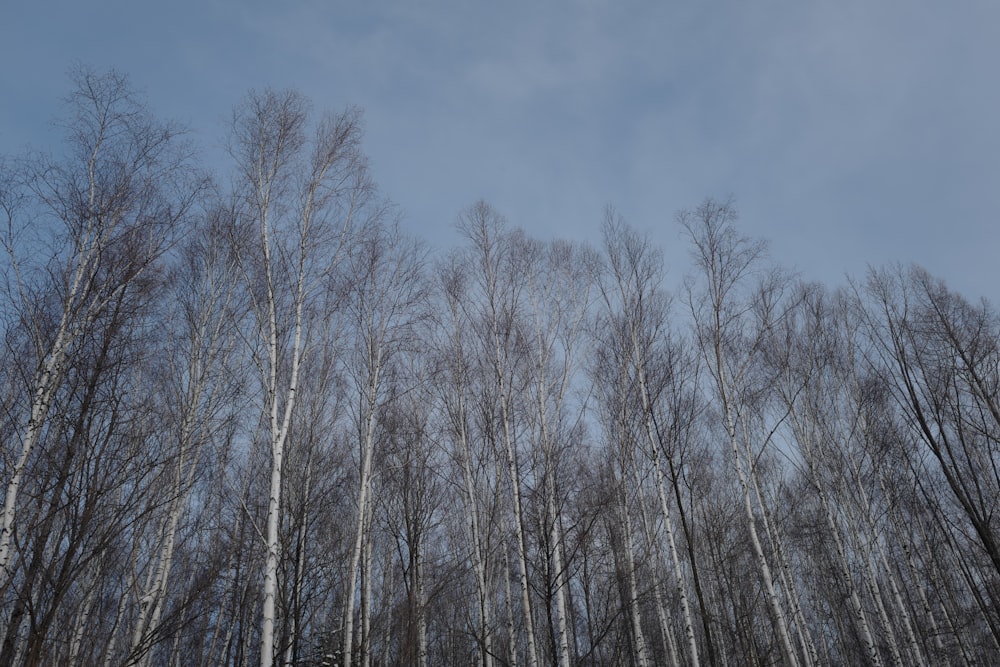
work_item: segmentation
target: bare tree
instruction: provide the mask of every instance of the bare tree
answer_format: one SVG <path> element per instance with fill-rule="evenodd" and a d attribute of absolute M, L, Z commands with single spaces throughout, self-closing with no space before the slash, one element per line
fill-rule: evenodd
<path fill-rule="evenodd" d="M 401 612 L 399 620 L 393 619 L 391 627 L 398 628 L 397 636 L 383 648 L 388 653 L 395 643 L 397 661 L 401 664 L 426 667 L 431 663 L 428 634 L 430 598 L 434 590 L 429 572 L 435 550 L 431 541 L 441 536 L 438 526 L 443 505 L 443 481 L 438 472 L 441 462 L 430 431 L 431 401 L 427 391 L 425 366 L 419 365 L 404 373 L 402 384 L 407 390 L 399 395 L 382 417 L 382 430 L 385 443 L 380 462 L 382 485 L 381 499 L 375 499 L 381 510 L 381 522 L 389 533 L 399 565 L 403 601 L 396 606 Z M 383 582 L 387 596 L 400 597 L 387 582 Z M 419 364 L 421 355 L 412 355 L 414 361 Z"/>
<path fill-rule="evenodd" d="M 309 137 L 308 103 L 298 93 L 269 91 L 251 93 L 234 114 L 229 148 L 237 168 L 238 215 L 233 233 L 251 304 L 252 320 L 247 342 L 260 375 L 262 408 L 266 418 L 271 465 L 265 540 L 267 549 L 263 588 L 261 643 L 261 666 L 270 667 L 274 658 L 275 615 L 279 558 L 279 525 L 283 462 L 303 362 L 311 352 L 308 321 L 324 308 L 332 278 L 359 218 L 372 213 L 373 189 L 360 148 L 360 116 L 355 109 L 322 118 Z"/>
<path fill-rule="evenodd" d="M 873 342 L 868 360 L 889 382 L 893 397 L 919 447 L 898 448 L 895 453 L 910 469 L 914 488 L 936 517 L 944 543 L 956 549 L 961 571 L 968 567 L 967 587 L 989 629 L 989 642 L 1000 647 L 1000 621 L 995 612 L 1000 595 L 1000 536 L 995 523 L 1000 484 L 997 462 L 1000 455 L 1000 404 L 997 400 L 998 317 L 986 302 L 973 306 L 921 269 L 898 269 L 871 274 L 866 286 L 865 326 Z M 909 636 L 910 646 L 917 638 Z"/>
<path fill-rule="evenodd" d="M 476 352 L 485 371 L 487 386 L 482 390 L 489 403 L 483 405 L 483 417 L 490 422 L 484 433 L 496 449 L 497 464 L 509 485 L 512 516 L 510 530 L 517 575 L 528 667 L 537 667 L 538 656 L 529 572 L 530 566 L 522 485 L 522 467 L 516 406 L 523 388 L 518 366 L 524 363 L 524 340 L 520 324 L 525 308 L 524 281 L 533 260 L 530 245 L 521 232 L 507 232 L 505 220 L 485 202 L 480 201 L 463 214 L 459 225 L 468 242 L 467 258 L 474 287 L 470 292 L 469 317 L 474 324 Z"/>
<path fill-rule="evenodd" d="M 862 529 L 852 521 L 845 527 L 843 517 L 850 507 L 846 496 L 859 491 L 864 495 L 864 488 L 852 489 L 853 483 L 861 484 L 860 471 L 852 456 L 850 439 L 861 417 L 852 407 L 851 382 L 854 369 L 850 357 L 850 336 L 825 292 L 813 286 L 806 286 L 799 307 L 781 324 L 782 328 L 766 355 L 774 376 L 780 379 L 775 387 L 789 410 L 789 425 L 798 454 L 802 475 L 811 488 L 807 491 L 815 494 L 826 539 L 831 542 L 831 566 L 839 578 L 838 597 L 845 591 L 850 607 L 842 612 L 853 620 L 862 645 L 862 657 L 874 666 L 883 664 L 875 631 L 866 608 L 864 590 L 879 575 L 868 567 L 870 560 L 859 563 L 850 557 L 858 550 L 849 547 L 850 541 Z M 865 453 L 857 451 L 856 456 L 863 459 Z M 860 584 L 855 572 L 860 572 Z"/>
<path fill-rule="evenodd" d="M 519 325 L 528 360 L 524 367 L 526 392 L 529 402 L 526 410 L 536 482 L 536 494 L 544 499 L 539 502 L 540 530 L 539 540 L 544 544 L 544 569 L 549 574 L 551 595 L 546 595 L 546 601 L 555 599 L 549 614 L 552 627 L 553 661 L 563 667 L 568 667 L 572 660 L 569 618 L 570 601 L 566 573 L 568 567 L 563 525 L 564 519 L 562 510 L 570 484 L 565 461 L 568 442 L 579 437 L 584 405 L 572 402 L 582 361 L 581 350 L 594 292 L 594 282 L 599 266 L 596 254 L 587 247 L 557 241 L 549 244 L 536 243 L 525 277 L 525 317 Z"/>
<path fill-rule="evenodd" d="M 759 462 L 775 430 L 758 424 L 764 411 L 758 401 L 763 395 L 755 373 L 773 327 L 783 316 L 782 293 L 788 283 L 781 276 L 763 267 L 764 245 L 739 236 L 734 227 L 736 213 L 731 204 L 708 200 L 693 212 L 682 212 L 678 219 L 692 241 L 692 256 L 701 275 L 700 282 L 688 285 L 688 304 L 694 319 L 697 340 L 711 380 L 711 386 L 729 443 L 731 463 L 742 493 L 746 525 L 764 587 L 767 605 L 785 661 L 793 667 L 799 664 L 779 592 L 782 565 L 778 564 L 778 577 L 767 554 L 757 525 L 762 525 L 771 541 L 772 552 L 776 553 L 778 537 L 769 525 L 769 513 L 760 489 Z M 794 608 L 795 590 L 785 588 L 784 595 Z M 808 633 L 808 628 L 799 623 L 800 634 Z"/>
<path fill-rule="evenodd" d="M 622 370 L 637 399 L 644 449 L 652 464 L 655 478 L 655 489 L 664 526 L 666 541 L 674 578 L 674 587 L 680 603 L 685 636 L 691 664 L 700 664 L 698 646 L 689 602 L 688 587 L 677 543 L 674 514 L 666 487 L 667 468 L 677 468 L 677 461 L 664 462 L 657 428 L 654 403 L 658 397 L 659 389 L 651 386 L 651 377 L 658 372 L 653 368 L 655 354 L 667 344 L 666 319 L 667 300 L 660 286 L 659 259 L 646 242 L 608 211 L 604 229 L 608 284 L 602 288 L 609 319 L 619 330 L 622 360 L 625 366 Z M 665 624 L 661 624 L 664 635 L 671 633 Z M 659 369 L 668 375 L 670 370 Z"/>
<path fill-rule="evenodd" d="M 413 329 L 421 317 L 427 288 L 423 279 L 423 252 L 418 244 L 400 234 L 397 228 L 374 223 L 363 230 L 363 236 L 348 254 L 347 261 L 345 309 L 349 318 L 349 332 L 355 343 L 349 353 L 346 368 L 354 389 L 352 417 L 358 445 L 357 515 L 355 519 L 351 560 L 347 580 L 344 614 L 343 662 L 349 666 L 353 661 L 354 616 L 358 569 L 362 569 L 361 596 L 362 601 L 360 653 L 362 666 L 370 661 L 370 611 L 371 589 L 371 563 L 362 558 L 370 553 L 373 505 L 371 498 L 377 429 L 380 414 L 395 392 L 407 392 L 397 357 L 414 346 Z"/>
<path fill-rule="evenodd" d="M 464 510 L 463 533 L 466 546 L 460 560 L 468 559 L 474 581 L 476 600 L 474 637 L 477 645 L 478 662 L 484 667 L 492 667 L 494 658 L 494 640 L 491 565 L 491 518 L 496 512 L 497 479 L 490 474 L 489 455 L 485 448 L 475 446 L 483 440 L 476 437 L 473 407 L 476 400 L 475 387 L 481 383 L 475 361 L 472 324 L 469 320 L 469 267 L 462 257 L 453 253 L 438 268 L 440 310 L 434 321 L 436 331 L 433 352 L 436 370 L 431 388 L 437 395 L 441 414 L 443 436 L 461 481 L 458 494 Z"/>
<path fill-rule="evenodd" d="M 0 588 L 11 578 L 10 547 L 17 517 L 18 493 L 36 447 L 45 432 L 52 402 L 66 376 L 68 356 L 90 327 L 131 285 L 147 278 L 182 229 L 198 189 L 191 181 L 189 160 L 179 127 L 154 120 L 122 75 L 112 72 L 102 76 L 82 69 L 73 73 L 75 88 L 68 101 L 69 116 L 65 124 L 70 151 L 65 161 L 38 155 L 22 163 L 20 184 L 23 197 L 5 196 L 9 218 L 2 242 L 9 261 L 7 291 L 17 307 L 35 366 L 27 388 L 29 392 L 10 437 L 17 442 L 15 459 L 4 477 L 5 488 L 0 526 Z M 28 230 L 42 231 L 51 241 L 27 237 Z M 33 264 L 30 258 L 45 257 L 50 252 L 46 264 Z M 4 449 L 14 453 L 11 441 Z"/>
<path fill-rule="evenodd" d="M 224 242 L 228 211 L 215 211 L 201 228 L 193 231 L 182 247 L 176 266 L 167 276 L 172 292 L 166 302 L 167 348 L 158 378 L 151 378 L 151 385 L 161 387 L 158 399 L 163 411 L 164 430 L 173 441 L 167 448 L 171 470 L 165 491 L 164 512 L 152 541 L 153 547 L 143 582 L 136 587 L 139 607 L 134 624 L 126 664 L 150 665 L 153 645 L 167 636 L 160 627 L 168 592 L 168 586 L 183 517 L 206 455 L 204 450 L 217 442 L 217 434 L 238 406 L 240 385 L 229 367 L 236 343 L 235 326 L 238 316 L 236 301 L 237 278 L 233 259 Z"/>

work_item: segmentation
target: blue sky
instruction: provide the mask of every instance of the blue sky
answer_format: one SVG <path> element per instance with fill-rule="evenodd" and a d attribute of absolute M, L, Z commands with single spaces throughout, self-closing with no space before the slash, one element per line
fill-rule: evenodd
<path fill-rule="evenodd" d="M 4 9 L 0 37 L 0 154 L 49 145 L 58 137 L 48 125 L 68 87 L 67 68 L 75 62 L 127 72 L 159 114 L 191 125 L 210 163 L 223 167 L 221 143 L 231 109 L 251 87 L 298 88 L 320 109 L 357 105 L 365 109 L 366 147 L 378 182 L 403 213 L 405 226 L 439 248 L 458 242 L 451 228 L 460 210 L 484 197 L 511 221 L 536 235 L 598 240 L 604 207 L 611 203 L 635 227 L 649 232 L 665 252 L 674 285 L 690 264 L 673 215 L 710 197 L 735 197 L 745 235 L 770 239 L 774 258 L 809 278 L 839 284 L 846 273 L 861 275 L 868 264 L 917 261 L 969 297 L 1000 301 L 1000 75 L 1000 3 L 985 0 L 825 1 L 616 2 L 597 0 L 487 3 L 432 0 L 404 2 L 180 0 L 176 2 L 11 0 Z"/>

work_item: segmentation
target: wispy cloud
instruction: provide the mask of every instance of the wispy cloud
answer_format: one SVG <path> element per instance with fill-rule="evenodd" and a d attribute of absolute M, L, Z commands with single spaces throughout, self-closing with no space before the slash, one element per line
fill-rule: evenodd
<path fill-rule="evenodd" d="M 797 3 L 780 0 L 691 4 L 589 0 L 482 4 L 452 1 L 356 3 L 305 0 L 289 3 L 184 0 L 154 7 L 122 2 L 94 5 L 66 1 L 13 7 L 0 34 L 4 61 L 24 64 L 0 73 L 8 101 L 0 111 L 0 145 L 5 150 L 44 131 L 36 117 L 48 117 L 65 81 L 61 74 L 72 59 L 129 70 L 163 112 L 192 122 L 209 142 L 217 139 L 229 109 L 250 86 L 299 87 L 321 107 L 365 106 L 369 149 L 380 181 L 415 226 L 444 243 L 458 210 L 485 195 L 513 220 L 539 233 L 596 237 L 602 206 L 613 201 L 632 222 L 660 234 L 665 246 L 677 245 L 672 212 L 709 196 L 736 195 L 748 234 L 772 237 L 777 258 L 801 266 L 809 276 L 834 281 L 842 270 L 862 271 L 866 262 L 916 259 L 966 291 L 996 295 L 1000 274 L 992 255 L 1000 240 L 995 211 L 1000 210 L 1000 90 L 993 80 L 994 64 L 1000 60 L 1000 5 L 983 0 L 946 4 L 929 0 L 906 3 Z"/>

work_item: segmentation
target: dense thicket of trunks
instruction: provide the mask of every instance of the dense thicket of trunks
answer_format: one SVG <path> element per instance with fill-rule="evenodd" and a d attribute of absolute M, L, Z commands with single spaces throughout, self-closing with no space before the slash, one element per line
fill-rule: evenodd
<path fill-rule="evenodd" d="M 732 203 L 709 200 L 676 218 L 692 260 L 687 272 L 665 274 L 659 249 L 609 209 L 600 249 L 568 240 L 538 241 L 480 201 L 458 215 L 453 249 L 433 252 L 399 228 L 398 213 L 372 184 L 361 148 L 359 111 L 350 109 L 316 119 L 297 93 L 252 93 L 236 108 L 229 138 L 231 171 L 204 175 L 179 128 L 157 120 L 120 75 L 81 71 L 74 77 L 62 154 L 9 156 L 0 165 L 2 240 L 0 404 L 3 510 L 0 526 L 0 666 L 17 665 L 713 665 L 970 665 L 1000 663 L 1000 316 L 990 303 L 972 304 L 918 267 L 888 267 L 838 287 L 803 283 L 768 259 L 765 243 L 742 236 Z"/>

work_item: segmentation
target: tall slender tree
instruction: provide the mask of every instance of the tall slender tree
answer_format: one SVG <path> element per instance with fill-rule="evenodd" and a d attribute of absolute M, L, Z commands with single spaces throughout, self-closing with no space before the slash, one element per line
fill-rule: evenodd
<path fill-rule="evenodd" d="M 313 128 L 309 123 L 308 103 L 299 93 L 268 90 L 250 94 L 234 113 L 229 147 L 236 166 L 237 214 L 233 230 L 233 240 L 245 280 L 252 315 L 247 337 L 250 353 L 260 374 L 262 408 L 270 456 L 270 470 L 265 531 L 266 561 L 264 570 L 260 660 L 262 667 L 270 667 L 275 657 L 276 606 L 283 463 L 303 364 L 311 352 L 308 322 L 328 304 L 334 275 L 361 217 L 372 214 L 374 190 L 360 148 L 361 132 L 359 111 L 352 109 L 323 117 Z"/>
<path fill-rule="evenodd" d="M 365 547 L 371 542 L 374 504 L 372 498 L 375 453 L 380 417 L 396 394 L 413 391 L 405 384 L 416 381 L 415 375 L 406 376 L 401 367 L 402 355 L 414 347 L 414 327 L 423 316 L 426 286 L 422 273 L 424 260 L 420 245 L 402 235 L 397 228 L 374 222 L 362 230 L 362 236 L 348 253 L 347 262 L 345 309 L 349 318 L 349 334 L 354 341 L 346 362 L 347 373 L 353 385 L 353 426 L 357 439 L 358 472 L 356 497 L 357 515 L 354 522 L 352 554 L 348 573 L 344 611 L 343 660 L 345 665 L 352 665 L 353 655 L 355 596 L 359 566 L 362 570 L 361 601 L 370 600 L 371 594 L 364 577 L 370 577 L 372 564 L 363 558 L 371 550 Z M 369 609 L 362 606 L 360 653 L 362 666 L 370 659 Z"/>
<path fill-rule="evenodd" d="M 784 294 L 788 281 L 763 264 L 765 249 L 763 244 L 740 236 L 733 225 L 737 216 L 731 203 L 708 200 L 693 212 L 682 212 L 678 217 L 692 244 L 692 253 L 701 280 L 689 282 L 687 301 L 693 317 L 697 341 L 711 380 L 711 389 L 728 440 L 730 461 L 741 491 L 747 531 L 765 591 L 765 600 L 784 659 L 792 667 L 799 665 L 799 654 L 793 646 L 788 615 L 782 600 L 780 564 L 767 553 L 777 555 L 779 537 L 768 525 L 769 517 L 760 488 L 759 463 L 776 429 L 760 426 L 761 418 L 765 413 L 759 363 L 775 323 L 783 316 Z M 758 526 L 765 527 L 764 536 L 772 538 L 770 545 L 765 544 Z M 791 600 L 796 591 L 787 589 L 783 591 L 785 600 Z M 799 626 L 800 633 L 808 632 L 808 628 Z"/>

